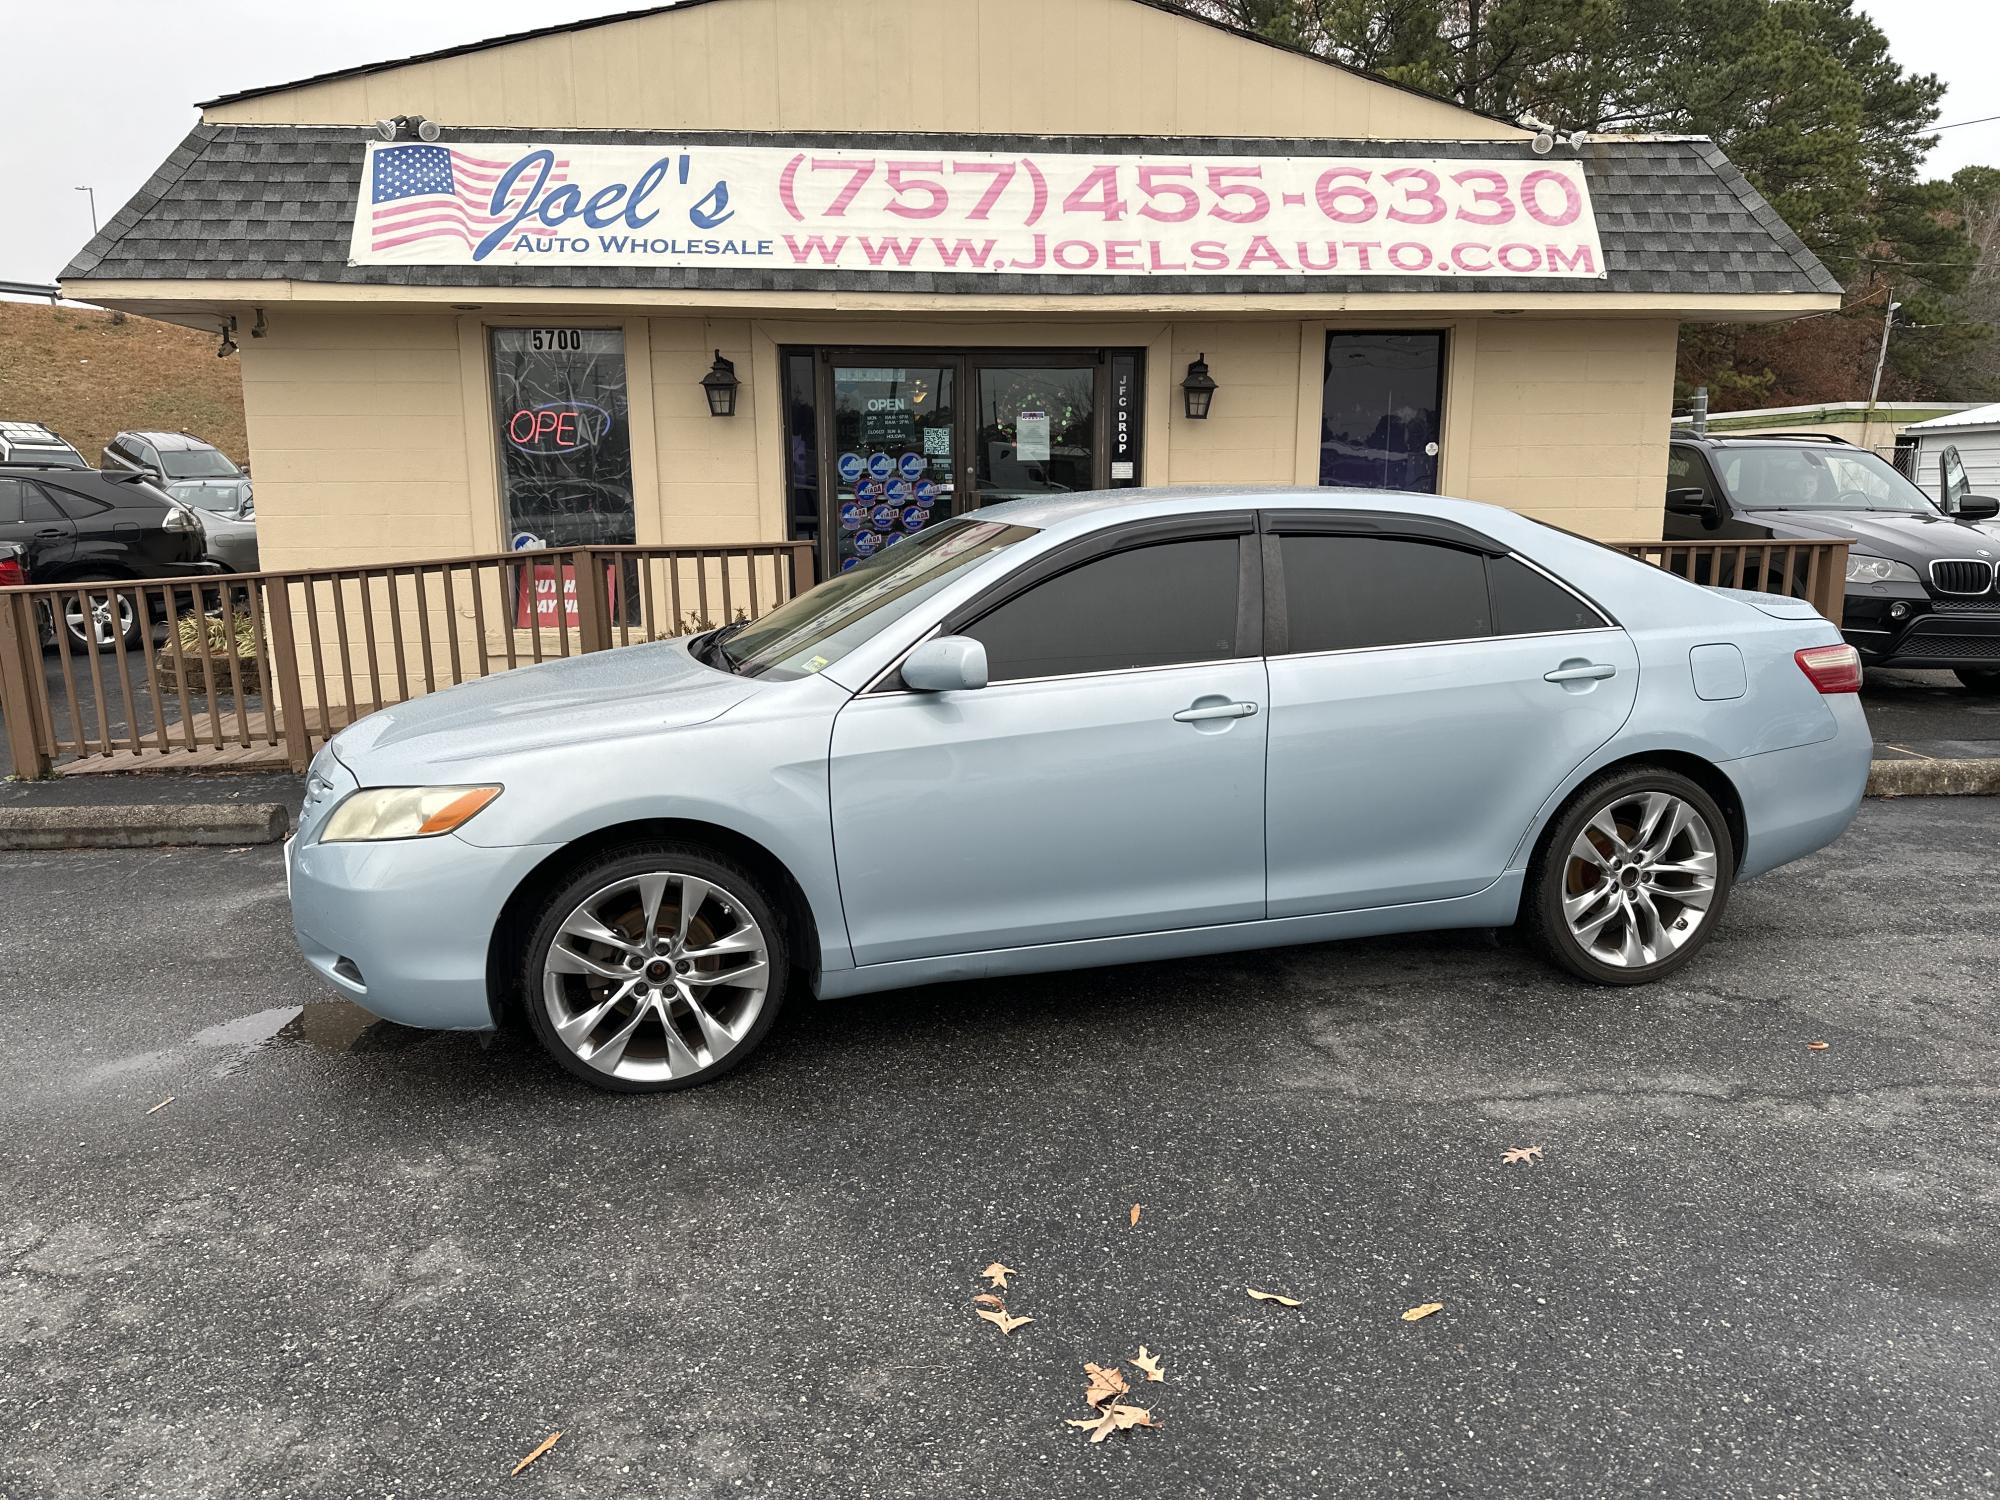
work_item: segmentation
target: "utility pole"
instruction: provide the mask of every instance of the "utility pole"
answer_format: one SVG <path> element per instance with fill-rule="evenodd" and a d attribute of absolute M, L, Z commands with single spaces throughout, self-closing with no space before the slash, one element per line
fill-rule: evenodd
<path fill-rule="evenodd" d="M 93 227 L 93 237 L 99 232 L 99 225 L 93 187 L 85 185 L 79 185 L 74 190 L 87 193 L 89 204 L 89 209 Z"/>
<path fill-rule="evenodd" d="M 1868 405 L 1872 409 L 1877 403 L 1894 316 L 1901 306 L 1900 302 L 1891 299 L 1887 304 L 1878 354 L 1871 387 L 1871 392 Z"/>

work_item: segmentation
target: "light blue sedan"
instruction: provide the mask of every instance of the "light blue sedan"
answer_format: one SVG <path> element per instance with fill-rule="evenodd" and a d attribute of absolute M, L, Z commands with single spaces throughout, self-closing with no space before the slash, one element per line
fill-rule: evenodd
<path fill-rule="evenodd" d="M 1716 929 L 1733 883 L 1822 848 L 1854 818 L 1871 758 L 1855 655 L 1834 626 L 1798 600 L 1704 588 L 1506 510 L 1448 499 L 1348 491 L 1133 490 L 1004 503 L 926 530 L 756 621 L 684 639 L 548 663 L 434 694 L 355 723 L 316 757 L 289 866 L 296 932 L 307 958 L 343 993 L 379 1015 L 413 1026 L 480 1030 L 519 1016 L 563 1067 L 604 1088 L 642 1092 L 706 1082 L 746 1058 L 796 989 L 837 997 L 893 987 L 1431 929 L 1517 925 L 1570 974 L 1609 985 L 1657 980 L 1688 963 Z"/>

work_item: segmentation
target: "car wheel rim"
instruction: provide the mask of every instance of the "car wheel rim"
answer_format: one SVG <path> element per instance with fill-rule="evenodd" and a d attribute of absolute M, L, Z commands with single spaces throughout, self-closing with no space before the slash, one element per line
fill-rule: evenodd
<path fill-rule="evenodd" d="M 1603 806 L 1585 824 L 1573 843 L 1564 866 L 1563 913 L 1571 935 L 1592 958 L 1612 968 L 1637 969 L 1661 963 L 1685 946 L 1706 924 L 1715 894 L 1717 873 L 1714 833 L 1703 815 L 1690 803 L 1663 791 L 1631 793 Z"/>
<path fill-rule="evenodd" d="M 560 925 L 544 963 L 543 1005 L 556 1037 L 580 1062 L 611 1077 L 630 1082 L 661 1082 L 692 1075 L 720 1061 L 744 1041 L 763 1009 L 770 981 L 768 940 L 741 900 L 719 885 L 682 872 L 654 872 L 619 880 L 581 901 Z"/>
<path fill-rule="evenodd" d="M 129 633 L 133 615 L 131 602 L 122 595 L 90 595 L 87 600 L 70 598 L 65 605 L 65 620 L 73 640 L 81 644 L 94 644 L 101 647 L 111 646 L 117 638 Z"/>

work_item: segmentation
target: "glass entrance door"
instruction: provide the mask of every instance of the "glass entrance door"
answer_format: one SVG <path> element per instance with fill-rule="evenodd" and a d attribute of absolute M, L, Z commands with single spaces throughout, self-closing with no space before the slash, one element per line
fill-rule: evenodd
<path fill-rule="evenodd" d="M 843 571 L 947 517 L 1014 498 L 1141 484 L 1141 349 L 936 351 L 893 349 L 822 349 L 785 350 L 787 447 L 794 536 L 819 540 L 824 573 Z M 799 505 L 818 508 L 818 526 L 801 527 L 795 514 Z M 800 483 L 801 465 L 817 475 L 817 483 Z M 792 368 L 810 360 L 816 379 Z"/>
<path fill-rule="evenodd" d="M 936 358 L 927 362 L 834 362 L 831 373 L 832 483 L 834 514 L 830 566 L 840 572 L 951 514 L 957 487 L 957 360 Z"/>
<path fill-rule="evenodd" d="M 998 356 L 976 362 L 977 397 L 971 479 L 980 505 L 1011 499 L 1100 488 L 1097 461 L 1097 368 L 1095 363 L 1070 365 L 1007 362 Z"/>
<path fill-rule="evenodd" d="M 1435 493 L 1438 485 L 1444 335 L 1437 333 L 1332 332 L 1328 336 L 1323 392 L 1320 484 Z"/>

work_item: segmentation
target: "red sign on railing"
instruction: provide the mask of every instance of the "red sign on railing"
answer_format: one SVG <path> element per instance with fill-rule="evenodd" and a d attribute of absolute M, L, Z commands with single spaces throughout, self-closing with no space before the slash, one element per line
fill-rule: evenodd
<path fill-rule="evenodd" d="M 519 572 L 515 626 L 520 629 L 552 627 L 577 628 L 581 625 L 575 564 L 566 562 L 524 565 Z M 615 618 L 617 606 L 617 565 L 610 562 L 605 569 L 606 601 Z"/>

